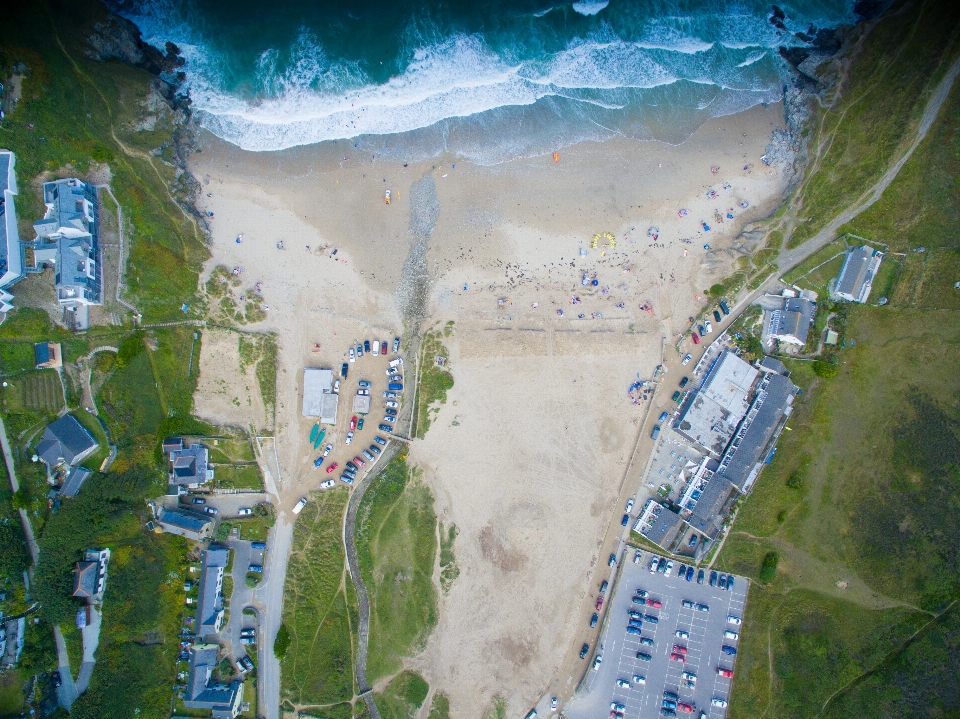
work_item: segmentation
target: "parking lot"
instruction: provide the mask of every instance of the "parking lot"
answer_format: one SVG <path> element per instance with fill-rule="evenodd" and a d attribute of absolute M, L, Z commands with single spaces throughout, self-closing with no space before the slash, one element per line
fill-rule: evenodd
<path fill-rule="evenodd" d="M 609 607 L 600 649 L 595 652 L 603 656 L 599 670 L 589 670 L 583 687 L 568 708 L 569 716 L 576 719 L 610 715 L 612 703 L 622 704 L 625 719 L 661 717 L 665 691 L 676 695 L 676 715 L 720 719 L 726 715 L 726 708 L 711 705 L 713 698 L 728 702 L 732 680 L 718 674 L 718 668 L 734 671 L 736 656 L 722 653 L 721 646 L 739 647 L 739 638 L 723 637 L 726 630 L 739 635 L 741 627 L 728 621 L 728 616 L 743 617 L 748 581 L 736 576 L 732 592 L 709 584 L 710 570 L 705 570 L 703 585 L 697 583 L 696 570 L 692 582 L 677 576 L 680 564 L 676 559 L 670 576 L 648 571 L 653 554 L 642 551 L 640 564 L 633 563 L 635 550 L 629 548 Z M 642 613 L 640 635 L 627 633 L 630 611 Z M 662 604 L 659 608 L 632 601 L 638 589 L 647 591 L 647 599 Z M 682 606 L 684 601 L 707 606 L 708 612 Z M 685 661 L 673 661 L 670 654 L 683 654 Z M 651 655 L 648 662 L 637 657 L 638 651 Z M 654 642 L 652 646 L 641 644 L 641 639 Z M 629 687 L 617 685 L 619 680 L 629 683 Z M 679 630 L 689 636 L 676 636 Z"/>

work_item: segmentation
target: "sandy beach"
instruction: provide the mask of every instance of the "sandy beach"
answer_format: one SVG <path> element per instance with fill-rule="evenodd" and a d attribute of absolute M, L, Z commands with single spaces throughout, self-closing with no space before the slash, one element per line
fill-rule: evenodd
<path fill-rule="evenodd" d="M 595 589 L 589 579 L 600 557 L 599 544 L 610 522 L 645 407 L 632 404 L 625 390 L 639 376 L 647 379 L 702 305 L 702 290 L 729 273 L 742 227 L 767 215 L 780 202 L 786 181 L 781 169 L 760 162 L 772 131 L 784 123 L 780 103 L 711 121 L 680 146 L 622 140 L 579 145 L 560 153 L 483 167 L 448 157 L 404 165 L 365 155 L 345 141 L 270 153 L 249 153 L 204 134 L 190 167 L 203 186 L 202 211 L 211 212 L 213 266 L 242 267 L 245 286 L 262 283 L 268 318 L 250 329 L 277 332 L 280 351 L 277 418 L 282 510 L 320 482 L 310 465 L 309 423 L 299 417 L 303 366 L 339 367 L 355 339 L 389 337 L 453 320 L 449 362 L 456 384 L 425 439 L 412 444 L 410 457 L 434 491 L 441 520 L 461 528 L 455 549 L 461 575 L 440 601 L 439 624 L 422 654 L 410 661 L 436 690 L 448 694 L 454 717 L 480 717 L 498 695 L 507 701 L 509 715 L 522 714 L 546 691 L 565 655 L 581 640 L 579 605 Z M 207 419 L 261 428 L 268 422 L 254 381 L 238 369 L 228 341 L 204 342 L 196 411 Z M 418 236 L 426 241 L 426 296 L 422 306 L 411 302 L 404 265 Z M 340 420 L 330 436 L 336 446 L 345 432 L 350 409 L 341 401 Z M 217 380 L 242 383 L 249 394 L 237 403 Z"/>

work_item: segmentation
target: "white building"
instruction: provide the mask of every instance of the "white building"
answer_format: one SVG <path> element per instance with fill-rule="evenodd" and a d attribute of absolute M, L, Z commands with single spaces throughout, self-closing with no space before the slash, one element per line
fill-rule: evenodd
<path fill-rule="evenodd" d="M 833 294 L 838 298 L 853 302 L 866 303 L 872 287 L 872 282 L 878 270 L 884 255 L 869 246 L 865 245 L 849 252 L 839 275 L 836 279 Z"/>
<path fill-rule="evenodd" d="M 304 368 L 304 385 L 302 407 L 302 417 L 319 418 L 321 423 L 333 425 L 336 421 L 339 395 L 332 391 L 333 381 L 333 373 L 331 369 Z"/>

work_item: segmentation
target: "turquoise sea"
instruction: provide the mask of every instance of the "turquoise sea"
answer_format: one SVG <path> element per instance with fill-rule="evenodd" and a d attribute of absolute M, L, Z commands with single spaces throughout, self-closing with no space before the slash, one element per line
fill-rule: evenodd
<path fill-rule="evenodd" d="M 181 48 L 196 118 L 212 133 L 249 151 L 267 151 L 330 141 L 349 142 L 367 150 L 406 159 L 429 157 L 447 151 L 484 164 L 557 150 L 578 142 L 622 136 L 680 142 L 708 119 L 780 99 L 790 76 L 777 48 L 806 44 L 794 34 L 855 21 L 852 0 L 792 0 L 778 4 L 786 16 L 781 30 L 770 23 L 771 4 L 757 0 L 718 1 L 704 0 L 582 0 L 562 3 L 545 0 L 448 0 L 430 3 L 390 0 L 329 2 L 241 0 L 125 0 L 112 6 L 139 26 L 146 40 L 160 47 L 169 39 Z"/>

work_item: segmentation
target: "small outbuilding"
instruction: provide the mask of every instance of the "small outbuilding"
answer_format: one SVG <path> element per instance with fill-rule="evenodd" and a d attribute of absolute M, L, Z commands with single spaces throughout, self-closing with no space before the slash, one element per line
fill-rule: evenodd
<path fill-rule="evenodd" d="M 302 407 L 302 417 L 318 418 L 322 424 L 335 425 L 338 406 L 339 395 L 332 392 L 333 380 L 333 373 L 331 369 L 311 368 L 304 368 L 304 383 Z"/>
<path fill-rule="evenodd" d="M 35 369 L 53 368 L 54 369 L 62 367 L 62 352 L 60 343 L 48 342 L 41 342 L 34 345 L 35 357 Z"/>

